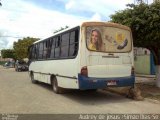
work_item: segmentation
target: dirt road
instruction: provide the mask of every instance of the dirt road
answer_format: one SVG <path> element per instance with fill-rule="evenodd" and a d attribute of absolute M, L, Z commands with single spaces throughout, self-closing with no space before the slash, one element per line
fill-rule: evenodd
<path fill-rule="evenodd" d="M 37 84 L 32 84 L 28 76 L 28 72 L 15 72 L 13 68 L 9 68 L 9 69 L 1 67 L 0 68 L 0 113 L 22 113 L 27 114 L 31 113 L 48 114 L 58 114 L 56 113 L 63 114 L 63 113 L 70 114 L 78 114 L 82 113 L 86 114 L 93 113 L 99 114 L 98 113 L 104 114 L 109 113 L 131 113 L 129 114 L 136 113 L 160 113 L 160 105 L 159 103 L 155 103 L 144 100 L 145 101 L 135 101 L 116 94 L 100 90 L 96 92 L 87 92 L 75 90 L 70 91 L 65 94 L 59 95 L 52 92 L 52 89 L 50 85 L 42 84 L 43 83 Z"/>

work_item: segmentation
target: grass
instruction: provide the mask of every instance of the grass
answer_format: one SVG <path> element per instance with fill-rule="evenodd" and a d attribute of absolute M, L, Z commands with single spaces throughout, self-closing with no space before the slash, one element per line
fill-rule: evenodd
<path fill-rule="evenodd" d="M 4 65 L 6 61 L 0 61 L 0 65 Z"/>

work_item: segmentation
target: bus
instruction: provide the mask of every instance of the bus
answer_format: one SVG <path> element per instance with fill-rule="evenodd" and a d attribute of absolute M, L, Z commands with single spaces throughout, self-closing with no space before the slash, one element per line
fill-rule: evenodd
<path fill-rule="evenodd" d="M 91 90 L 104 89 L 108 87 L 129 87 L 133 88 L 135 83 L 134 66 L 133 43 L 131 29 L 128 27 L 120 24 L 108 22 L 95 22 L 84 22 L 74 27 L 66 29 L 57 33 L 52 36 L 45 39 L 34 42 L 29 48 L 29 74 L 30 78 L 33 83 L 40 81 L 51 85 L 55 93 L 63 93 L 65 89 L 70 89 Z"/>

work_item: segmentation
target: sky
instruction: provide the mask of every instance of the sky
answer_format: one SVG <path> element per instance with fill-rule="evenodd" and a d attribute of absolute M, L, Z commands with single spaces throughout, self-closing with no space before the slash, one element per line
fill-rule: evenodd
<path fill-rule="evenodd" d="M 0 50 L 3 49 L 12 49 L 13 47 L 13 43 L 14 41 L 18 41 L 18 39 L 22 39 L 25 37 L 31 37 L 43 39 L 51 36 L 55 30 L 62 28 L 60 27 L 65 27 L 66 25 L 70 27 L 75 26 L 80 23 L 84 21 L 109 21 L 110 19 L 110 15 L 115 14 L 116 11 L 123 10 L 126 8 L 126 4 L 130 3 L 134 3 L 134 0 L 15 0 L 11 2 L 11 0 L 1 0 L 2 5 L 0 8 Z M 149 4 L 150 3 L 154 0 L 148 0 Z"/>

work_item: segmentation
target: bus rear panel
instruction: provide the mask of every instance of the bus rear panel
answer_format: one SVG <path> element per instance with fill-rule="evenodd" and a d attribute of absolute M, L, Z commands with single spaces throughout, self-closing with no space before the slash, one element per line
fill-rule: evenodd
<path fill-rule="evenodd" d="M 132 38 L 131 31 L 129 28 L 118 24 L 110 23 L 86 23 L 85 25 L 84 23 L 82 30 L 82 34 L 84 34 L 84 37 L 82 38 L 83 42 L 82 43 L 86 48 L 82 50 L 81 58 L 83 59 L 81 62 L 81 67 L 80 74 L 78 74 L 79 86 L 80 89 L 94 89 L 110 87 L 122 87 L 129 86 L 134 87 L 135 78 L 134 74 L 133 49 L 133 42 Z"/>

